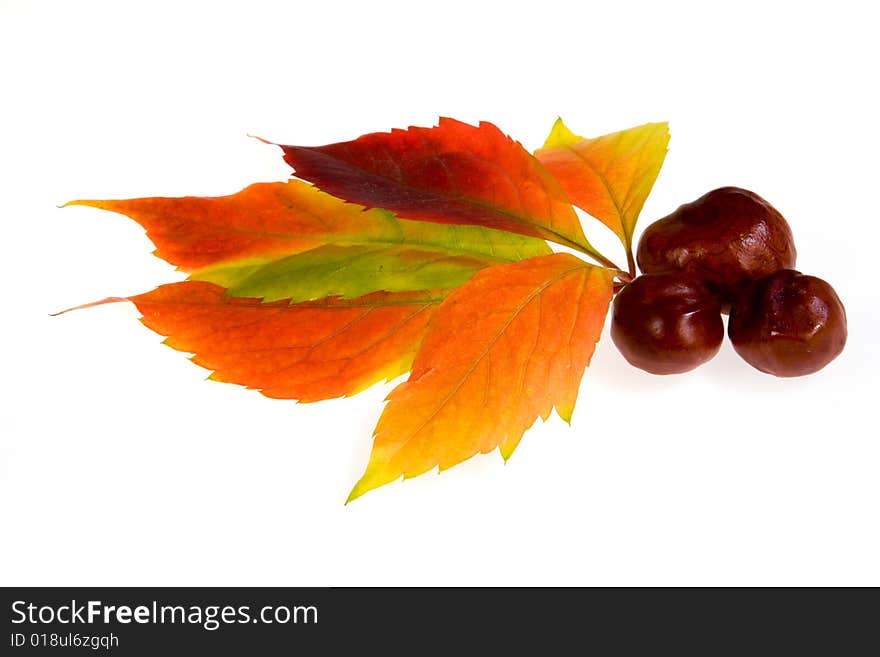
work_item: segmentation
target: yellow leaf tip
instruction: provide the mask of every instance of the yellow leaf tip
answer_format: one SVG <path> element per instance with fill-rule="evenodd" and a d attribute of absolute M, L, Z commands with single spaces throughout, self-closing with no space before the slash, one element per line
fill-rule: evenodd
<path fill-rule="evenodd" d="M 509 436 L 498 445 L 498 450 L 503 459 L 505 464 L 508 462 L 518 446 L 522 437 L 522 433 L 515 440 L 511 440 Z"/>
<path fill-rule="evenodd" d="M 572 418 L 573 412 L 573 407 L 565 407 L 561 408 L 557 406 L 556 411 L 559 417 L 570 426 Z"/>
<path fill-rule="evenodd" d="M 63 208 L 73 206 L 91 207 L 97 209 L 119 212 L 113 205 L 114 201 L 94 199 L 78 199 L 69 201 L 58 207 Z"/>
<path fill-rule="evenodd" d="M 368 469 L 356 483 L 350 492 L 345 503 L 346 505 L 368 492 L 389 482 L 389 480 L 383 481 Z"/>
<path fill-rule="evenodd" d="M 570 146 L 571 144 L 583 139 L 574 134 L 565 124 L 561 117 L 558 117 L 554 123 L 548 136 L 542 148 L 554 148 Z"/>
<path fill-rule="evenodd" d="M 385 476 L 380 472 L 372 472 L 368 469 L 360 479 L 359 479 L 350 492 L 346 500 L 345 505 L 355 500 L 372 491 L 390 483 L 401 480 L 400 475 L 391 477 Z M 403 475 L 404 479 L 409 477 Z"/>

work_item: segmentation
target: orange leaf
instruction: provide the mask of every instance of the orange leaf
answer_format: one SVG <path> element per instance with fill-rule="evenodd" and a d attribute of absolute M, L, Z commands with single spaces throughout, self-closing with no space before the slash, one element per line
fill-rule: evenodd
<path fill-rule="evenodd" d="M 281 146 L 297 177 L 307 180 L 337 197 L 366 206 L 386 208 L 408 219 L 451 224 L 474 224 L 550 240 L 595 255 L 595 251 L 586 240 L 576 215 L 560 185 L 535 157 L 491 123 L 483 122 L 477 127 L 448 118 L 441 118 L 438 126 L 368 134 L 352 141 L 315 147 Z"/>
<path fill-rule="evenodd" d="M 627 249 L 631 248 L 633 232 L 638 217 L 665 158 L 669 138 L 668 123 L 651 123 L 591 139 L 580 137 L 574 134 L 558 119 L 543 147 L 536 152 L 536 157 L 554 174 L 573 203 L 601 221 L 617 234 Z"/>
<path fill-rule="evenodd" d="M 125 214 L 143 226 L 156 247 L 156 255 L 188 272 L 223 263 L 239 263 L 253 257 L 264 261 L 273 257 L 296 254 L 327 244 L 407 244 L 459 253 L 471 253 L 494 256 L 498 260 L 516 260 L 548 251 L 545 244 L 529 238 L 469 227 L 445 227 L 401 220 L 388 211 L 378 209 L 366 211 L 363 207 L 343 202 L 303 182 L 294 180 L 284 183 L 256 183 L 232 195 L 216 197 L 164 197 L 117 200 L 77 200 L 66 204 L 88 206 Z"/>
<path fill-rule="evenodd" d="M 352 490 L 349 500 L 402 476 L 411 478 L 437 466 L 444 470 L 474 455 L 499 448 L 505 459 L 511 455 L 525 430 L 539 417 L 547 419 L 554 405 L 563 419 L 570 420 L 584 368 L 588 365 L 603 325 L 612 293 L 613 272 L 590 265 L 569 254 L 560 253 L 492 267 L 477 273 L 470 281 L 450 294 L 437 310 L 408 379 L 393 391 L 376 428 L 373 450 L 365 474 Z"/>
<path fill-rule="evenodd" d="M 423 338 L 425 328 L 444 293 L 425 292 L 375 293 L 351 301 L 332 298 L 290 305 L 287 300 L 266 304 L 257 299 L 228 297 L 224 288 L 207 282 L 186 281 L 162 286 L 151 292 L 130 298 L 142 314 L 144 325 L 169 338 L 165 342 L 174 349 L 194 353 L 193 362 L 213 371 L 212 379 L 258 388 L 267 396 L 308 402 L 353 394 L 383 379 L 391 379 L 407 371 Z"/>

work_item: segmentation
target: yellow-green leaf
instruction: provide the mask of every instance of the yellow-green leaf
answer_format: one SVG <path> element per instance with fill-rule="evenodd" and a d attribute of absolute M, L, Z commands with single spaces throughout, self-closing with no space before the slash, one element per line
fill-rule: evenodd
<path fill-rule="evenodd" d="M 632 239 L 636 222 L 664 161 L 669 140 L 668 124 L 664 122 L 647 124 L 594 138 L 584 138 L 573 133 L 560 118 L 555 123 L 543 147 L 535 152 L 536 156 L 555 176 L 573 203 L 601 221 L 618 235 L 627 250 L 631 250 Z"/>
<path fill-rule="evenodd" d="M 250 259 L 203 269 L 192 274 L 191 279 L 212 282 L 227 288 L 227 294 L 239 297 L 257 297 L 266 302 L 287 299 L 292 303 L 328 297 L 355 298 L 377 291 L 395 292 L 454 288 L 466 282 L 478 270 L 497 263 L 494 259 L 472 255 L 456 255 L 443 251 L 434 251 L 405 246 L 357 245 L 349 246 L 325 245 L 309 251 L 277 259 L 261 260 Z"/>

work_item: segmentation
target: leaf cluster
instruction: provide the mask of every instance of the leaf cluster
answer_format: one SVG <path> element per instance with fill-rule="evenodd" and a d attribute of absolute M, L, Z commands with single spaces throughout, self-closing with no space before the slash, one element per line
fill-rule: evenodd
<path fill-rule="evenodd" d="M 635 276 L 631 245 L 636 222 L 665 157 L 669 136 L 666 123 L 653 123 L 594 138 L 577 137 L 558 119 L 542 148 L 532 154 L 489 122 L 474 126 L 444 117 L 437 126 L 368 134 L 351 141 L 316 147 L 279 145 L 295 177 L 284 183 L 256 183 L 231 196 L 72 201 L 69 205 L 83 205 L 124 214 L 144 226 L 159 256 L 188 274 L 188 278 L 127 299 L 138 307 L 144 324 L 165 337 L 168 346 L 193 354 L 192 361 L 212 371 L 211 378 L 257 389 L 269 397 L 310 402 L 354 394 L 378 382 L 410 373 L 391 393 L 376 428 L 371 458 L 348 500 L 394 480 L 452 466 L 476 454 L 498 450 L 506 460 L 538 417 L 546 420 L 553 410 L 570 422 L 581 380 L 599 338 L 616 285 Z M 592 246 L 573 207 L 578 206 L 618 235 L 629 264 L 624 270 Z"/>

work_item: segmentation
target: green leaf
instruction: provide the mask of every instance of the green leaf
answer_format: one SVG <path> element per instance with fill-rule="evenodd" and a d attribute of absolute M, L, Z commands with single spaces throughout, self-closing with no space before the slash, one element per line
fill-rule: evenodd
<path fill-rule="evenodd" d="M 328 297 L 355 298 L 376 291 L 398 292 L 429 289 L 449 289 L 464 284 L 479 270 L 497 263 L 495 259 L 401 246 L 356 245 L 352 246 L 326 245 L 310 251 L 274 260 L 252 260 L 209 268 L 192 274 L 191 279 L 212 282 L 227 288 L 229 296 L 262 298 L 265 303 L 287 298 L 293 303 Z"/>

